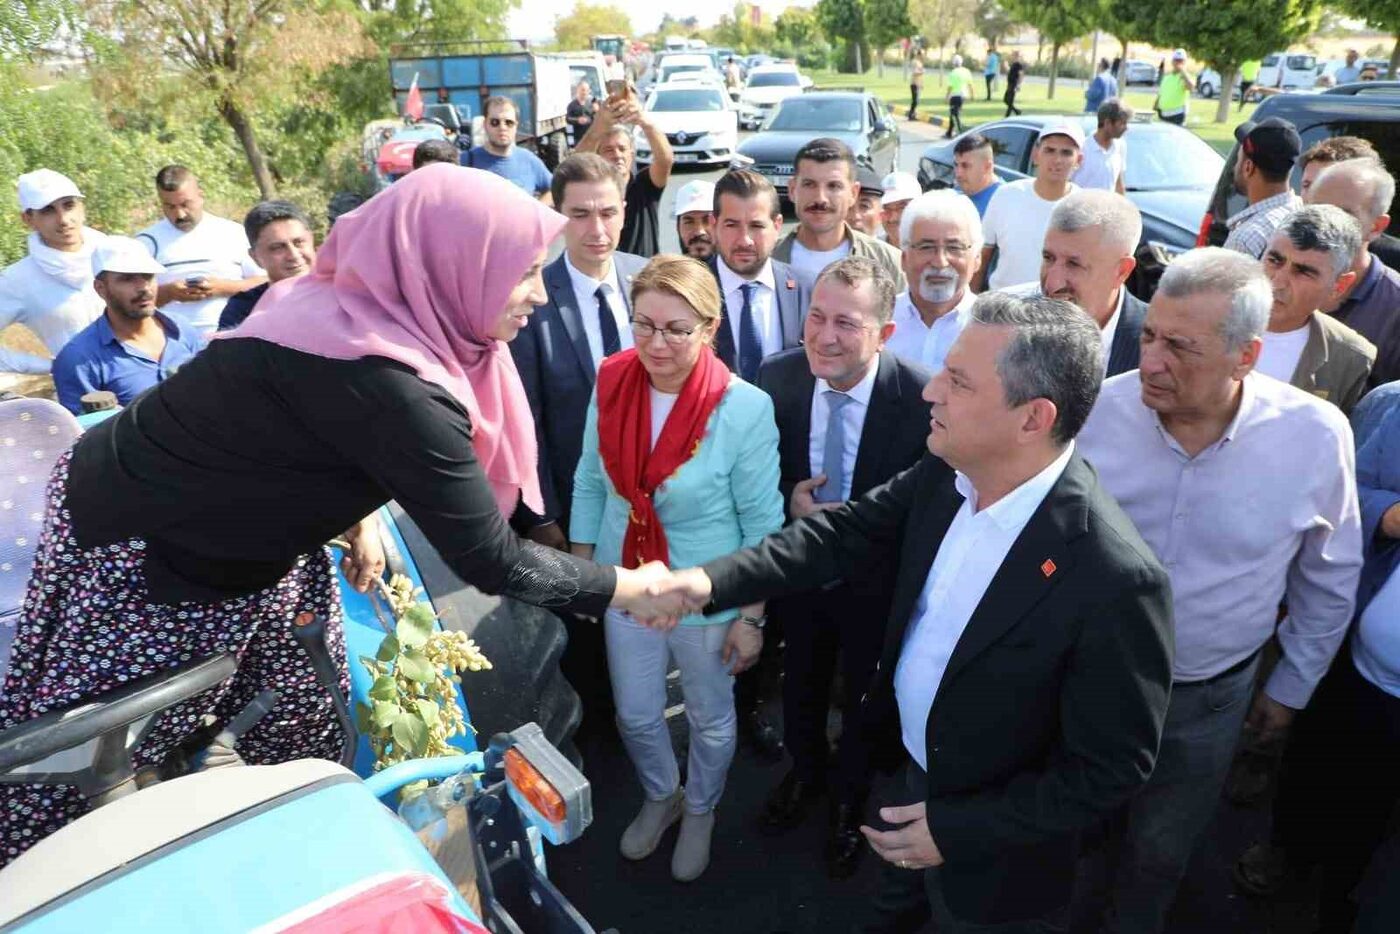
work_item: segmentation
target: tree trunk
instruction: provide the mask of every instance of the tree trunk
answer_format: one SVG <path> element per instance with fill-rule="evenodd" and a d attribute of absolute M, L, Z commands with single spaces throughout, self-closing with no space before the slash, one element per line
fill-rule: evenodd
<path fill-rule="evenodd" d="M 271 200 L 276 198 L 276 185 L 264 155 L 257 140 L 252 124 L 239 106 L 227 96 L 218 101 L 217 107 L 221 116 L 235 133 L 244 151 L 262 200 Z"/>
<path fill-rule="evenodd" d="M 1388 73 L 1388 78 L 1393 81 L 1400 72 L 1400 33 L 1397 33 L 1395 42 L 1390 59 Z"/>
<path fill-rule="evenodd" d="M 1052 55 L 1050 65 L 1047 96 L 1047 100 L 1053 100 L 1055 94 L 1058 64 L 1059 63 L 1060 43 L 1054 43 L 1052 47 Z"/>
<path fill-rule="evenodd" d="M 1214 123 L 1226 123 L 1230 119 L 1233 93 L 1238 73 L 1238 67 L 1233 67 L 1221 70 L 1221 86 L 1219 90 L 1219 101 Z"/>
<path fill-rule="evenodd" d="M 873 49 L 873 52 L 877 66 L 877 74 L 879 78 L 884 78 L 884 55 L 886 50 L 883 48 Z"/>
<path fill-rule="evenodd" d="M 1039 66 L 1043 60 L 1044 35 L 1037 31 L 1037 42 L 1036 65 Z"/>

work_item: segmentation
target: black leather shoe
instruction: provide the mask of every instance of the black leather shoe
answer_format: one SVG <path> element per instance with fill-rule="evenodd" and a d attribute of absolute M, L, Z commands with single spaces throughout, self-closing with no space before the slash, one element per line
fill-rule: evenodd
<path fill-rule="evenodd" d="M 794 772 L 790 770 L 768 798 L 759 822 L 761 829 L 770 834 L 782 833 L 800 824 L 806 816 L 811 804 L 825 794 L 825 788 L 797 778 Z"/>
<path fill-rule="evenodd" d="M 761 761 L 771 765 L 782 760 L 784 749 L 781 735 L 777 728 L 766 719 L 758 709 L 754 709 L 740 712 L 738 719 L 739 739 L 746 749 Z"/>
<path fill-rule="evenodd" d="M 859 861 L 867 848 L 866 840 L 859 830 L 863 815 L 863 807 L 857 804 L 843 803 L 834 806 L 831 813 L 831 826 L 826 848 L 826 859 L 829 878 L 836 880 L 848 879 L 858 870 Z"/>

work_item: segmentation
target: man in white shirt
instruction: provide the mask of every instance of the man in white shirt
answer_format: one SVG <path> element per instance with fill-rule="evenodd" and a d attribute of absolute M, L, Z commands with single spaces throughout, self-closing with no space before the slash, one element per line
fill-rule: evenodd
<path fill-rule="evenodd" d="M 802 324 L 810 299 L 812 280 L 772 256 L 783 224 L 778 193 L 764 176 L 746 169 L 727 172 L 715 183 L 714 204 L 716 218 L 715 253 L 708 261 L 718 283 L 724 311 L 715 341 L 717 353 L 725 364 L 747 381 L 755 382 L 762 360 L 800 343 Z"/>
<path fill-rule="evenodd" d="M 1134 113 L 1131 107 L 1115 97 L 1104 102 L 1097 110 L 1097 130 L 1085 141 L 1083 163 L 1073 178 L 1074 183 L 1081 188 L 1101 189 L 1116 192 L 1121 195 L 1126 193 L 1127 144 L 1125 139 Z"/>
<path fill-rule="evenodd" d="M 663 589 L 683 591 L 689 604 L 728 608 L 755 594 L 777 596 L 894 565 L 896 576 L 883 653 L 863 704 L 866 724 L 897 728 L 901 738 L 885 748 L 900 753 L 904 767 L 878 823 L 861 829 L 885 864 L 867 932 L 914 931 L 932 915 L 937 931 L 1065 931 L 1080 835 L 1130 799 L 1151 773 L 1166 709 L 1171 670 L 1170 597 L 1165 572 L 1073 446 L 1099 390 L 1102 364 L 1098 329 L 1086 315 L 1063 302 L 995 293 L 979 297 L 970 321 L 923 395 L 932 405 L 930 456 L 859 499 L 801 519 L 756 546 L 673 576 Z"/>
<path fill-rule="evenodd" d="M 903 171 L 895 171 L 886 175 L 881 182 L 880 217 L 885 242 L 897 248 L 901 248 L 900 232 L 903 213 L 911 201 L 923 192 L 916 177 L 911 173 Z"/>
<path fill-rule="evenodd" d="M 92 253 L 106 236 L 86 226 L 84 196 L 71 179 L 51 169 L 40 169 L 19 176 L 17 181 L 22 222 L 30 229 L 27 255 L 0 273 L 0 329 L 16 323 L 27 327 L 55 357 L 70 340 L 104 312 L 105 304 L 92 287 Z M 0 346 L 0 372 L 48 374 L 52 359 Z"/>
<path fill-rule="evenodd" d="M 1361 229 L 1354 219 L 1342 209 L 1331 205 L 1313 205 L 1294 212 L 1273 234 L 1261 260 L 1272 287 L 1274 299 L 1256 370 L 1332 402 L 1348 415 L 1365 391 L 1376 356 L 1376 347 L 1352 329 L 1319 310 L 1334 303 L 1353 284 L 1356 274 L 1352 268 L 1361 248 Z"/>
<path fill-rule="evenodd" d="M 973 292 L 999 289 L 1036 279 L 1039 267 L 1040 251 L 1051 213 L 1056 203 L 1076 189 L 1070 179 L 1081 164 L 1084 134 L 1076 120 L 1049 122 L 1041 130 L 1031 158 L 1038 170 L 1035 177 L 1001 185 L 992 197 L 983 216 L 984 243 L 981 266 L 973 283 Z"/>
<path fill-rule="evenodd" d="M 158 277 L 157 305 L 180 325 L 206 336 L 214 332 L 227 299 L 266 280 L 266 275 L 249 256 L 249 244 L 242 225 L 204 211 L 204 195 L 195 174 L 182 165 L 167 165 L 156 173 L 155 184 L 164 219 L 135 235 L 167 271 Z"/>
<path fill-rule="evenodd" d="M 936 373 L 942 369 L 946 355 L 967 322 L 975 296 L 968 286 L 980 262 L 982 242 L 981 222 L 974 204 L 965 196 L 946 189 L 934 189 L 911 200 L 901 219 L 902 264 L 910 288 L 896 298 L 893 319 L 894 331 L 885 344 L 897 357 Z"/>
<path fill-rule="evenodd" d="M 1168 266 L 1143 325 L 1140 369 L 1108 380 L 1080 438 L 1081 450 L 1170 574 L 1176 651 L 1170 702 L 1157 763 L 1146 788 L 1131 801 L 1108 850 L 1116 853 L 1105 931 L 1150 934 L 1161 929 L 1196 844 L 1214 812 L 1244 723 L 1264 740 L 1280 736 L 1328 668 L 1351 622 L 1362 555 L 1351 430 L 1340 410 L 1254 371 L 1273 295 L 1258 262 L 1233 251 L 1209 247 L 1182 255 Z M 1250 706 L 1261 649 L 1277 634 L 1283 657 Z M 1280 624 L 1277 609 L 1286 600 L 1288 615 Z"/>

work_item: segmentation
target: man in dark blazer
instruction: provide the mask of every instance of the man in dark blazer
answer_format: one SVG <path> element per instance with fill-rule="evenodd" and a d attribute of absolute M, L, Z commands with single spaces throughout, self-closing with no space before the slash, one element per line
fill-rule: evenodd
<path fill-rule="evenodd" d="M 811 296 L 811 284 L 788 265 L 770 258 L 784 223 L 777 191 L 763 175 L 747 170 L 734 170 L 721 177 L 715 185 L 716 251 L 707 262 L 720 288 L 723 310 L 715 347 L 722 361 L 744 379 L 755 383 L 762 359 L 800 345 L 802 324 Z"/>
<path fill-rule="evenodd" d="M 871 260 L 852 256 L 828 266 L 816 282 L 804 328 L 804 346 L 766 359 L 757 382 L 773 399 L 779 435 L 780 486 L 790 521 L 860 496 L 916 463 L 924 453 L 929 411 L 920 394 L 932 374 L 882 349 L 893 329 L 894 284 Z M 838 652 L 842 663 L 842 732 L 831 780 L 830 830 L 826 850 L 827 869 L 835 879 L 851 876 L 866 846 L 859 831 L 872 770 L 860 714 L 860 697 L 870 681 L 883 646 L 883 623 L 893 585 L 893 571 L 849 580 L 773 603 L 769 615 L 784 638 L 783 736 L 794 765 L 769 798 L 760 821 L 765 830 L 780 832 L 798 825 L 812 801 L 828 788 L 827 717 Z"/>
<path fill-rule="evenodd" d="M 869 931 L 913 931 L 932 915 L 940 932 L 1064 930 L 1080 833 L 1109 815 L 1147 781 L 1154 764 L 1171 685 L 1172 629 L 1168 575 L 1071 444 L 1096 399 L 1103 363 L 1099 332 L 1085 315 L 1063 302 L 993 293 L 981 297 L 925 397 L 931 404 L 929 448 L 935 454 L 854 502 L 812 514 L 749 549 L 674 576 L 666 591 L 684 591 L 689 604 L 726 607 L 805 590 L 891 564 L 898 569 L 882 657 L 864 699 L 866 722 L 900 728 L 904 757 L 893 806 L 879 812 L 889 830 L 862 829 L 885 862 Z"/>

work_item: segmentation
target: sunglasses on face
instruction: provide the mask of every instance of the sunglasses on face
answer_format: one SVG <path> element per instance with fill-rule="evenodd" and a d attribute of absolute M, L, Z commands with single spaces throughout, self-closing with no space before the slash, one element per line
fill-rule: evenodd
<path fill-rule="evenodd" d="M 515 119 L 495 117 L 489 119 L 489 125 L 494 128 L 503 126 L 508 127 L 514 127 L 518 124 Z"/>

